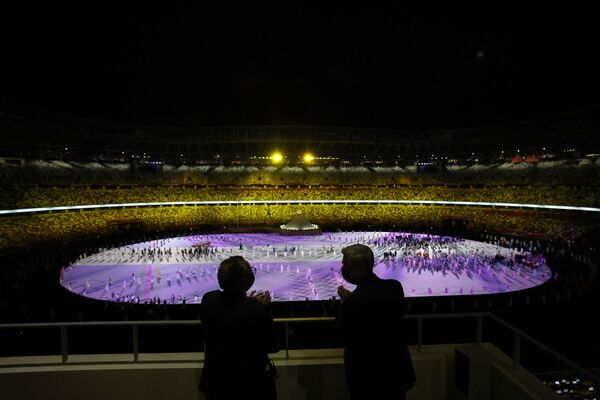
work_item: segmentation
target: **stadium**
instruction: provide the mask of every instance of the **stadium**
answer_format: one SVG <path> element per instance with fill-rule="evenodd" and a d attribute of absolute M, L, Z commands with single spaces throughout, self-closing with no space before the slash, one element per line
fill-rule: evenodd
<path fill-rule="evenodd" d="M 358 88 L 360 95 L 377 94 L 386 100 L 376 106 L 389 111 L 372 120 L 374 109 L 362 102 L 339 109 L 313 100 L 314 116 L 302 119 L 295 101 L 283 101 L 281 112 L 265 112 L 244 97 L 249 89 L 229 89 L 243 100 L 232 100 L 231 113 L 225 111 L 219 88 L 198 80 L 210 95 L 201 112 L 180 114 L 192 100 L 182 95 L 174 104 L 121 94 L 122 108 L 101 108 L 99 95 L 116 100 L 87 78 L 97 94 L 73 102 L 67 94 L 48 100 L 44 95 L 53 85 L 45 74 L 29 88 L 8 82 L 6 95 L 0 96 L 0 324 L 0 380 L 12 399 L 27 395 L 20 389 L 29 382 L 43 382 L 51 372 L 64 374 L 50 386 L 51 396 L 89 395 L 87 385 L 103 387 L 121 371 L 136 385 L 153 387 L 129 394 L 154 398 L 174 382 L 181 397 L 198 398 L 197 376 L 204 359 L 199 318 L 202 295 L 219 287 L 217 272 L 221 261 L 238 254 L 250 261 L 256 277 L 252 290 L 268 290 L 282 350 L 273 357 L 283 376 L 277 384 L 280 398 L 346 398 L 341 359 L 342 342 L 335 321 L 342 304 L 336 287 L 356 288 L 341 276 L 342 248 L 359 242 L 374 251 L 376 276 L 401 281 L 406 298 L 406 338 L 420 379 L 408 398 L 525 398 L 596 398 L 600 354 L 594 340 L 600 332 L 594 321 L 598 300 L 597 264 L 600 217 L 600 104 L 587 91 L 559 92 L 562 102 L 567 94 L 577 95 L 579 102 L 566 105 L 555 99 L 534 98 L 544 112 L 522 109 L 512 114 L 469 102 L 476 117 L 460 115 L 435 101 L 415 106 L 416 117 L 409 105 L 400 118 L 384 92 Z M 500 96 L 503 85 L 480 88 L 481 81 L 500 79 L 484 65 L 496 56 L 479 51 L 467 62 L 481 74 L 466 83 L 471 96 Z M 479 345 L 492 371 L 483 379 L 475 370 L 481 350 L 466 370 L 458 361 L 468 342 Z M 211 68 L 224 68 L 223 76 L 242 79 L 224 61 L 215 61 Z M 114 75 L 104 83 L 113 89 L 125 84 Z M 473 389 L 475 377 L 488 383 L 487 390 Z M 297 89 L 304 102 L 313 98 L 283 78 L 277 78 Z M 159 80 L 156 100 L 168 92 Z M 79 373 L 80 383 L 71 388 L 67 382 Z M 420 83 L 432 92 L 440 83 Z M 367 87 L 377 83 L 370 68 Z M 277 101 L 257 97 L 270 107 Z M 437 380 L 445 383 L 435 390 L 430 385 Z M 508 380 L 505 393 L 496 388 Z"/>

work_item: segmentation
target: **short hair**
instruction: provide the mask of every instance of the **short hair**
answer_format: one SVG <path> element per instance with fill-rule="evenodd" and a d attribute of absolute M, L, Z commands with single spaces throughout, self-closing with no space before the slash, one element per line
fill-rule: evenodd
<path fill-rule="evenodd" d="M 342 249 L 342 253 L 346 261 L 353 266 L 363 271 L 367 272 L 373 269 L 374 265 L 374 256 L 373 252 L 370 247 L 362 244 L 353 244 Z"/>
<path fill-rule="evenodd" d="M 221 262 L 217 275 L 219 286 L 225 291 L 235 291 L 237 290 L 248 291 L 253 284 L 255 279 L 253 271 L 248 261 L 241 256 L 232 256 Z"/>

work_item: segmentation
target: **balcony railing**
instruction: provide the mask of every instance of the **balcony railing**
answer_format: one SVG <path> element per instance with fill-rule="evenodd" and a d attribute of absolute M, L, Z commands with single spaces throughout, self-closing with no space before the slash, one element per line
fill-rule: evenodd
<path fill-rule="evenodd" d="M 600 377 L 595 375 L 581 366 L 515 327 L 506 321 L 489 312 L 475 312 L 473 313 L 434 314 L 414 314 L 404 316 L 407 321 L 416 320 L 416 349 L 420 353 L 424 345 L 423 340 L 423 321 L 430 320 L 474 319 L 476 323 L 474 342 L 482 343 L 484 329 L 484 320 L 493 321 L 503 327 L 512 337 L 512 365 L 515 370 L 521 368 L 521 345 L 524 340 L 550 357 L 582 375 L 600 384 Z M 139 360 L 139 326 L 199 326 L 201 322 L 197 320 L 166 320 L 164 321 L 119 321 L 97 322 L 68 322 L 0 324 L 0 330 L 15 329 L 23 330 L 38 329 L 59 329 L 60 335 L 61 363 L 55 365 L 66 364 L 69 360 L 69 329 L 81 327 L 131 327 L 132 343 L 132 362 L 136 364 Z M 307 317 L 303 318 L 275 318 L 273 323 L 283 325 L 285 336 L 285 356 L 286 360 L 290 359 L 290 325 L 313 323 L 335 323 L 335 317 Z"/>

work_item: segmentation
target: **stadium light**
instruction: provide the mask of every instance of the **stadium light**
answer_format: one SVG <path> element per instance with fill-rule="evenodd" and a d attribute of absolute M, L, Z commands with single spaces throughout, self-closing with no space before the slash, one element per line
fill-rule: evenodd
<path fill-rule="evenodd" d="M 283 159 L 283 155 L 279 152 L 275 152 L 271 155 L 271 159 L 274 164 L 276 164 L 281 163 Z"/>
<path fill-rule="evenodd" d="M 307 163 L 311 163 L 314 159 L 315 157 L 310 153 L 305 153 L 303 157 L 304 162 Z"/>

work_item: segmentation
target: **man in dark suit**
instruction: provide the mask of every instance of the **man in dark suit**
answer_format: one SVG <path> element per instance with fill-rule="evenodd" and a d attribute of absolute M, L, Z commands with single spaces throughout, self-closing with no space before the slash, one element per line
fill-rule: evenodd
<path fill-rule="evenodd" d="M 254 273 L 248 262 L 242 256 L 235 256 L 222 261 L 217 276 L 219 284 L 222 289 L 206 293 L 202 299 L 201 317 L 205 340 L 205 360 L 200 384 L 200 388 L 208 400 L 223 399 L 231 400 L 244 399 L 276 399 L 275 383 L 267 353 L 278 352 L 275 337 L 272 318 L 269 307 L 270 297 L 269 292 L 246 294 L 254 282 Z"/>
<path fill-rule="evenodd" d="M 347 386 L 352 400 L 365 399 L 404 399 L 406 391 L 411 389 L 416 379 L 411 358 L 404 340 L 402 324 L 405 308 L 405 299 L 402 285 L 397 280 L 382 280 L 373 273 L 374 257 L 372 250 L 367 245 L 355 244 L 342 249 L 342 275 L 347 282 L 358 285 L 352 293 L 340 285 L 337 292 L 343 300 L 338 321 L 344 337 L 345 346 L 344 359 Z"/>

